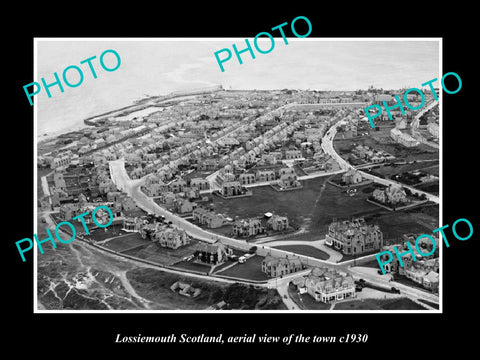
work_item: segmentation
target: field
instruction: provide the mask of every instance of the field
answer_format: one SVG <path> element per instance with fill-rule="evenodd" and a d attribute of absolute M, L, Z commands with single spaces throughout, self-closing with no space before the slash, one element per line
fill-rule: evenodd
<path fill-rule="evenodd" d="M 238 264 L 224 271 L 217 272 L 218 275 L 222 275 L 229 276 L 251 280 L 268 280 L 268 276 L 261 271 L 261 264 L 264 258 L 258 255 L 249 259 L 243 264 L 238 263 Z"/>
<path fill-rule="evenodd" d="M 425 310 L 427 309 L 407 298 L 401 298 L 395 299 L 371 299 L 355 300 L 347 301 L 336 304 L 333 310 Z"/>
<path fill-rule="evenodd" d="M 393 165 L 381 166 L 372 170 L 373 174 L 379 174 L 386 178 L 390 179 L 394 175 L 400 174 L 406 172 L 417 170 L 421 170 L 438 176 L 438 161 L 430 161 L 426 162 L 422 162 L 410 163 L 402 165 Z"/>
<path fill-rule="evenodd" d="M 181 261 L 171 266 L 180 269 L 197 272 L 199 273 L 206 274 L 210 271 L 211 267 L 209 264 L 203 264 L 191 261 L 189 262 L 185 261 Z"/>
<path fill-rule="evenodd" d="M 227 304 L 226 309 L 260 310 L 277 309 L 285 309 L 283 302 L 276 291 L 272 289 L 257 289 L 253 287 L 239 284 L 225 284 L 217 282 L 209 282 L 201 280 L 188 278 L 166 273 L 152 269 L 142 269 L 140 268 L 126 272 L 128 279 L 139 295 L 148 300 L 156 304 L 162 304 L 162 308 L 167 309 L 202 310 L 221 301 L 225 301 Z M 172 291 L 170 287 L 175 281 L 181 281 L 189 284 L 201 290 L 201 294 L 195 298 L 186 297 Z"/>
<path fill-rule="evenodd" d="M 370 135 L 357 138 L 354 140 L 350 140 L 334 139 L 334 148 L 342 157 L 346 156 L 346 153 L 349 153 L 354 144 L 360 145 L 365 145 L 373 149 L 384 151 L 394 156 L 399 160 L 404 160 L 408 161 L 417 160 L 422 160 L 439 159 L 439 152 L 427 145 L 421 144 L 413 148 L 408 148 L 396 143 L 390 138 L 389 134 L 391 127 L 387 128 L 383 128 L 380 126 L 381 131 L 370 131 Z"/>
<path fill-rule="evenodd" d="M 147 246 L 153 242 L 147 239 L 143 239 L 139 233 L 133 232 L 135 233 L 129 233 L 120 236 L 108 241 L 101 245 L 109 249 L 119 252 L 124 252 L 128 250 L 133 248 L 137 248 L 143 246 Z"/>
<path fill-rule="evenodd" d="M 265 186 L 252 188 L 253 197 L 225 200 L 215 196 L 210 204 L 216 212 L 222 213 L 233 218 L 245 218 L 261 215 L 268 211 L 287 216 L 291 225 L 299 227 L 301 231 L 297 233 L 276 236 L 276 239 L 303 240 L 317 240 L 323 238 L 333 218 L 346 219 L 357 216 L 364 216 L 368 223 L 377 223 L 383 232 L 385 239 L 397 240 L 405 233 L 412 232 L 429 233 L 438 226 L 438 209 L 425 212 L 423 208 L 397 212 L 393 213 L 368 202 L 366 200 L 374 189 L 373 185 L 367 185 L 359 186 L 356 196 L 347 196 L 344 190 L 325 182 L 329 177 L 322 177 L 303 181 L 303 189 L 279 194 L 269 187 Z M 218 232 L 226 232 L 225 228 Z"/>
<path fill-rule="evenodd" d="M 145 246 L 136 248 L 131 250 L 124 251 L 124 253 L 128 255 L 137 257 L 165 265 L 171 265 L 178 262 L 183 258 L 192 254 L 193 254 L 197 241 L 192 239 L 190 245 L 183 246 L 177 249 L 172 249 L 161 247 L 159 244 L 151 242 L 150 240 L 143 240 L 147 243 Z M 208 267 L 204 267 L 202 272 L 208 271 Z"/>
<path fill-rule="evenodd" d="M 284 245 L 282 246 L 275 246 L 274 248 L 292 252 L 299 254 L 316 258 L 323 260 L 327 260 L 329 257 L 329 255 L 323 251 L 312 246 L 304 245 Z"/>

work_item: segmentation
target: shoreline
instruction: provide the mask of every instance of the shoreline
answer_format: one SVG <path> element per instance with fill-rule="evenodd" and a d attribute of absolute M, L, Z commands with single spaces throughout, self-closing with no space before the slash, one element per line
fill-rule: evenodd
<path fill-rule="evenodd" d="M 133 112 L 142 110 L 151 106 L 160 108 L 162 102 L 169 101 L 179 97 L 197 95 L 219 91 L 226 91 L 220 84 L 209 88 L 193 89 L 189 91 L 177 91 L 171 92 L 165 95 L 158 95 L 148 96 L 137 100 L 133 100 L 132 104 L 104 112 L 98 115 L 91 116 L 83 120 L 83 124 L 74 127 L 67 130 L 63 130 L 53 131 L 49 133 L 47 132 L 41 135 L 37 135 L 35 144 L 46 143 L 50 142 L 63 135 L 67 135 L 73 132 L 77 132 L 92 126 L 95 127 L 101 126 L 100 121 L 110 115 L 118 113 L 118 116 L 125 116 Z"/>

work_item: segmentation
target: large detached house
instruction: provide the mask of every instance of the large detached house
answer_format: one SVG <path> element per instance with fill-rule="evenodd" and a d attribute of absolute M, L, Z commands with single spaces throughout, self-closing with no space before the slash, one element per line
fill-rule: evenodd
<path fill-rule="evenodd" d="M 281 276 L 292 273 L 297 272 L 303 269 L 303 266 L 299 258 L 277 258 L 270 256 L 266 256 L 262 262 L 262 272 L 266 273 L 270 277 L 276 277 Z"/>
<path fill-rule="evenodd" d="M 182 246 L 186 245 L 190 243 L 190 239 L 184 230 L 173 228 L 169 228 L 156 232 L 153 237 L 153 242 L 159 242 L 160 246 L 172 249 L 176 249 Z"/>
<path fill-rule="evenodd" d="M 215 244 L 198 243 L 195 250 L 194 255 L 196 261 L 207 264 L 217 265 L 222 263 L 227 260 L 229 255 L 232 255 L 233 251 L 220 242 L 213 243 Z"/>
<path fill-rule="evenodd" d="M 265 232 L 265 229 L 260 220 L 255 218 L 250 218 L 248 219 L 236 220 L 233 226 L 232 232 L 234 236 L 243 237 L 255 236 L 256 235 Z"/>
<path fill-rule="evenodd" d="M 334 270 L 330 270 L 326 268 L 314 268 L 308 276 L 295 279 L 294 282 L 300 290 L 303 289 L 317 301 L 327 303 L 338 300 L 355 297 L 355 285 L 352 276 L 348 275 L 343 275 Z"/>
<path fill-rule="evenodd" d="M 346 255 L 358 255 L 367 252 L 381 249 L 383 246 L 383 234 L 378 225 L 368 225 L 363 218 L 356 218 L 356 219 L 341 221 L 335 221 L 330 224 L 325 243 L 328 245 L 332 246 Z"/>

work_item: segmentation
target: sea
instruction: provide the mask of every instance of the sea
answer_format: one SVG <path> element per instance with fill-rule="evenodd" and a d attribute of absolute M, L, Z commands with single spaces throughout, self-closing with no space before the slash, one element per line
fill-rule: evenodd
<path fill-rule="evenodd" d="M 58 39 L 36 39 L 36 71 L 34 80 L 40 83 L 43 78 L 47 84 L 54 82 L 54 72 L 61 78 L 64 69 L 71 64 L 81 68 L 84 76 L 83 81 L 78 87 L 72 88 L 65 85 L 63 93 L 56 85 L 50 87 L 51 97 L 47 96 L 44 88 L 34 99 L 37 118 L 37 141 L 46 140 L 67 132 L 85 127 L 84 119 L 133 104 L 137 100 L 150 96 L 166 95 L 171 92 L 221 85 L 226 89 L 274 89 L 349 90 L 366 89 L 370 86 L 387 89 L 418 87 L 423 83 L 434 78 L 440 78 L 441 42 L 437 39 L 354 39 L 288 38 L 288 45 L 280 38 L 275 38 L 274 48 L 269 54 L 260 54 L 254 50 L 255 59 L 247 52 L 241 54 L 243 64 L 239 64 L 231 45 L 236 43 L 238 50 L 246 47 L 245 39 L 240 38 L 202 39 L 181 39 L 177 38 L 157 39 L 101 39 L 62 38 Z M 117 70 L 110 72 L 103 70 L 100 64 L 101 53 L 109 49 L 114 50 L 120 55 L 121 63 Z M 227 48 L 232 54 L 231 59 L 223 63 L 225 71 L 221 71 L 213 53 L 223 50 L 218 56 L 227 56 L 228 52 Z M 117 59 L 110 53 L 106 53 L 103 58 L 105 65 L 111 68 L 115 66 Z M 87 65 L 79 63 L 91 56 L 97 77 L 95 80 Z M 78 73 L 69 69 L 68 78 L 71 83 L 79 82 Z M 259 47 L 267 50 L 271 45 L 269 38 L 260 38 Z"/>

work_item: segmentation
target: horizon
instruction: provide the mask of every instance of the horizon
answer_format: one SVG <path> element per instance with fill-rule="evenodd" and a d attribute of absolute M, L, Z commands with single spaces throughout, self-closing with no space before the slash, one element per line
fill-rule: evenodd
<path fill-rule="evenodd" d="M 84 83 L 75 88 L 65 87 L 62 94 L 56 85 L 50 88 L 53 97 L 48 98 L 43 88 L 34 100 L 38 113 L 38 135 L 68 132 L 80 126 L 84 119 L 133 104 L 138 100 L 148 97 L 163 96 L 173 92 L 220 85 L 226 90 L 278 90 L 345 91 L 368 90 L 369 85 L 377 89 L 391 90 L 415 87 L 433 78 L 439 78 L 441 39 L 436 38 L 422 39 L 356 39 L 288 38 L 289 44 L 284 46 L 282 38 L 275 38 L 275 47 L 269 54 L 254 53 L 257 57 L 253 60 L 248 52 L 242 54 L 243 65 L 233 58 L 224 64 L 225 72 L 221 72 L 213 53 L 222 48 L 230 48 L 234 42 L 241 51 L 243 38 L 223 39 L 127 39 L 36 39 L 35 75 L 37 83 L 43 76 L 48 84 L 53 82 L 53 73 L 61 74 L 68 65 L 79 65 L 85 73 Z M 98 57 L 105 49 L 113 49 L 119 53 L 122 62 L 120 67 L 113 72 L 104 72 L 98 63 Z M 97 57 L 94 63 L 98 78 L 93 80 L 86 64 L 81 66 L 79 62 L 94 55 Z"/>

